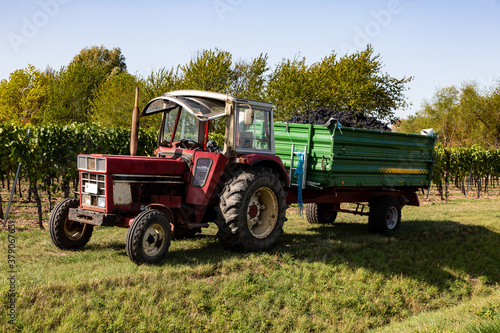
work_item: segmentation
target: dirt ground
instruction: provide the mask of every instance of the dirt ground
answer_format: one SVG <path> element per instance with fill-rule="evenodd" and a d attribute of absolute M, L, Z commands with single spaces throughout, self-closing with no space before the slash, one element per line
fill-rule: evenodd
<path fill-rule="evenodd" d="M 33 195 L 30 202 L 28 199 L 28 185 L 22 185 L 21 192 L 21 198 L 18 191 L 14 194 L 9 214 L 9 220 L 14 220 L 17 231 L 23 231 L 37 229 L 39 228 L 37 207 Z M 427 198 L 427 189 L 423 194 L 419 192 L 419 197 L 421 205 L 425 205 L 437 202 L 443 202 L 436 187 L 434 186 L 430 189 L 429 198 Z M 48 197 L 47 193 L 43 191 L 39 191 L 39 195 L 41 199 L 42 203 L 43 225 L 46 230 L 48 222 L 50 214 Z M 10 195 L 10 191 L 6 187 L 2 188 L 0 182 L 0 192 L 2 200 L 3 214 L 0 218 L 0 225 L 3 225 L 3 220 L 5 216 Z M 492 199 L 500 199 L 500 188 L 497 186 L 489 188 L 487 193 L 483 191 L 479 194 L 481 199 L 487 198 Z M 465 199 L 465 195 L 457 188 L 452 184 L 449 189 L 448 200 Z M 478 200 L 477 187 L 470 187 L 467 200 Z M 63 193 L 59 192 L 52 195 L 52 208 L 62 199 Z M 298 207 L 293 206 L 288 209 L 288 213 L 298 213 Z"/>

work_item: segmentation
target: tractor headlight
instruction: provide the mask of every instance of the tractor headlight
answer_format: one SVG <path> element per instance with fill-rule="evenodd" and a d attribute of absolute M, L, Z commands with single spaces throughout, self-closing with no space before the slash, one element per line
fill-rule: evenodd
<path fill-rule="evenodd" d="M 82 205 L 90 206 L 91 204 L 91 195 L 85 194 L 83 194 L 82 197 Z"/>
<path fill-rule="evenodd" d="M 95 171 L 102 172 L 106 172 L 106 159 L 104 158 L 98 158 L 90 156 L 78 156 L 78 169 L 81 170 Z"/>
<path fill-rule="evenodd" d="M 98 197 L 97 200 L 97 206 L 101 208 L 105 208 L 106 206 L 106 204 L 105 197 Z"/>

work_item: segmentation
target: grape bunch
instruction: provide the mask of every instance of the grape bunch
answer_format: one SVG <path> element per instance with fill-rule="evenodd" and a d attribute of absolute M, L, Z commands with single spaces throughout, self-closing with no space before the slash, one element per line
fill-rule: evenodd
<path fill-rule="evenodd" d="M 320 107 L 315 109 L 302 111 L 292 116 L 287 122 L 301 124 L 311 124 L 322 125 L 328 122 L 332 118 L 336 119 L 342 126 L 347 127 L 370 129 L 374 130 L 391 131 L 387 123 L 383 122 L 372 116 L 368 116 L 358 111 L 337 111 Z"/>

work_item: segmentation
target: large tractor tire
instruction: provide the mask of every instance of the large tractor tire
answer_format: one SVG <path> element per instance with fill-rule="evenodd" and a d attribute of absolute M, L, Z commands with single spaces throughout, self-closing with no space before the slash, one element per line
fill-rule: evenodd
<path fill-rule="evenodd" d="M 225 186 L 222 192 L 216 223 L 219 228 L 218 237 L 225 246 L 237 251 L 247 252 L 252 251 L 263 251 L 268 249 L 276 243 L 279 236 L 282 232 L 283 225 L 286 219 L 286 198 L 284 189 L 277 173 L 268 168 L 259 167 L 239 171 Z"/>
<path fill-rule="evenodd" d="M 75 198 L 66 198 L 57 204 L 51 213 L 49 220 L 49 232 L 52 241 L 59 249 L 79 249 L 86 245 L 92 236 L 93 226 L 88 224 L 84 224 L 69 220 L 68 216 L 70 208 L 77 208 L 79 204 L 79 200 Z"/>
<path fill-rule="evenodd" d="M 139 265 L 145 263 L 151 264 L 159 262 L 164 258 L 169 248 L 171 240 L 171 229 L 170 222 L 164 214 L 157 210 L 151 209 L 142 212 L 135 218 L 127 233 L 126 246 L 126 252 L 129 258 L 135 263 Z"/>
<path fill-rule="evenodd" d="M 383 196 L 376 198 L 370 202 L 369 220 L 368 222 L 370 231 L 390 235 L 396 232 L 400 225 L 401 219 L 401 205 L 397 199 L 391 196 Z"/>
<path fill-rule="evenodd" d="M 328 225 L 333 224 L 336 219 L 337 215 L 337 211 L 331 209 L 331 204 L 315 203 L 307 203 L 305 213 L 306 211 L 306 217 L 308 222 L 312 224 L 321 224 Z"/>

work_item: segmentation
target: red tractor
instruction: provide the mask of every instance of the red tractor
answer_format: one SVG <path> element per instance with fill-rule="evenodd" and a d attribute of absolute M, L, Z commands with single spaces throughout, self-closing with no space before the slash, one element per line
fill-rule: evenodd
<path fill-rule="evenodd" d="M 193 235 L 214 220 L 219 228 L 218 236 L 225 246 L 240 251 L 257 251 L 269 249 L 276 241 L 282 231 L 287 206 L 285 188 L 291 183 L 280 158 L 275 155 L 272 104 L 238 98 L 223 94 L 200 91 L 174 91 L 152 100 L 143 109 L 141 117 L 162 113 L 162 118 L 155 157 L 122 156 L 89 154 L 78 156 L 79 184 L 80 198 L 63 199 L 54 209 L 49 220 L 50 235 L 54 244 L 61 249 L 75 249 L 83 247 L 91 237 L 94 226 L 120 226 L 129 228 L 126 240 L 126 252 L 130 259 L 137 264 L 161 262 L 169 248 L 171 238 Z M 225 116 L 225 135 L 223 148 L 210 138 L 211 123 L 224 121 Z M 132 139 L 131 146 L 137 145 Z"/>

